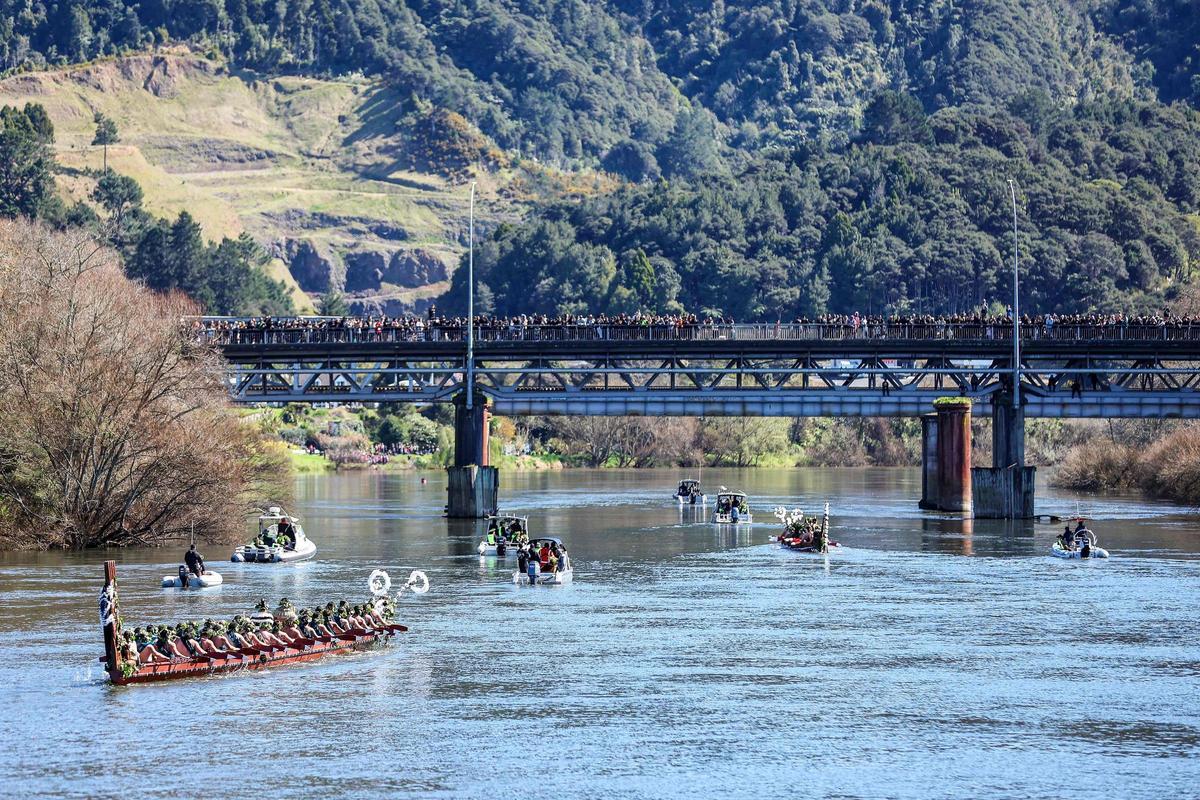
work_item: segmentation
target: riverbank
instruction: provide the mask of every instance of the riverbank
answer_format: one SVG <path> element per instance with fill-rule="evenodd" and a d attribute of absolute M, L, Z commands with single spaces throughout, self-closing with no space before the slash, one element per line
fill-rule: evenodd
<path fill-rule="evenodd" d="M 338 463 L 321 455 L 292 450 L 289 455 L 292 471 L 296 474 L 319 474 L 360 471 L 402 472 L 417 470 L 432 470 L 443 469 L 447 464 L 447 455 L 441 452 L 421 455 L 391 455 L 386 463 Z M 566 464 L 560 457 L 549 454 L 517 455 L 502 455 L 493 458 L 493 465 L 508 471 L 543 471 L 560 470 L 574 465 Z"/>
<path fill-rule="evenodd" d="M 1054 486 L 1085 492 L 1103 492 L 1134 489 L 1152 498 L 1169 500 L 1195 507 L 1200 505 L 1200 427 L 1187 423 L 1159 436 L 1137 435 L 1138 431 L 1122 436 L 1113 428 L 1107 436 L 1100 436 L 1072 448 L 1063 459 L 1052 480 Z"/>

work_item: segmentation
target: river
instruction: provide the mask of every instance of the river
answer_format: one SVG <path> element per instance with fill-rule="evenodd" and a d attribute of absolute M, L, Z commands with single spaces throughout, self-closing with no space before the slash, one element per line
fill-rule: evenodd
<path fill-rule="evenodd" d="M 1046 555 L 1057 525 L 954 520 L 917 511 L 917 470 L 705 470 L 704 485 L 742 488 L 752 496 L 757 524 L 735 534 L 672 502 L 676 471 L 575 471 L 501 475 L 503 508 L 529 516 L 535 531 L 563 537 L 572 552 L 576 583 L 565 587 L 517 587 L 508 568 L 476 556 L 473 525 L 441 519 L 445 482 L 441 473 L 362 473 L 298 478 L 296 509 L 319 548 L 317 560 L 290 566 L 231 565 L 222 546 L 203 548 L 226 582 L 221 588 L 189 594 L 157 588 L 181 553 L 158 550 L 117 551 L 122 611 L 131 625 L 246 613 L 258 598 L 288 596 L 300 605 L 366 597 L 366 575 L 379 566 L 397 578 L 421 568 L 433 583 L 428 595 L 406 595 L 399 612 L 412 631 L 384 649 L 263 672 L 122 688 L 107 686 L 95 657 L 103 651 L 95 606 L 105 553 L 0 554 L 0 776 L 0 794 L 16 797 L 242 796 L 285 797 L 896 797 L 1196 798 L 1200 787 L 1200 519 L 1177 507 L 1128 497 L 1078 498 L 1039 485 L 1038 513 L 1087 514 L 1113 559 L 1094 563 L 1065 562 Z M 783 551 L 768 542 L 779 502 L 815 511 L 828 499 L 838 551 L 826 558 Z"/>

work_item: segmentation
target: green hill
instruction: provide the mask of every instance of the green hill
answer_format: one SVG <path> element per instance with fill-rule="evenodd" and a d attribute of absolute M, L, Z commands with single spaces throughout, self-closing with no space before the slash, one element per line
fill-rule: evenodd
<path fill-rule="evenodd" d="M 277 258 L 271 275 L 290 284 L 300 309 L 312 309 L 309 294 L 341 289 L 368 308 L 415 308 L 442 291 L 463 247 L 467 213 L 464 168 L 483 161 L 480 213 L 483 223 L 511 217 L 525 200 L 540 193 L 539 181 L 558 179 L 533 163 L 519 168 L 462 117 L 445 111 L 411 112 L 404 121 L 380 118 L 380 106 L 393 107 L 396 95 L 377 81 L 357 77 L 333 80 L 288 76 L 265 79 L 229 70 L 222 62 L 180 52 L 107 59 L 76 67 L 14 75 L 0 81 L 0 105 L 42 104 L 54 123 L 60 192 L 72 199 L 87 199 L 102 166 L 102 148 L 91 145 L 97 111 L 119 121 L 120 143 L 108 147 L 108 166 L 137 180 L 145 191 L 147 211 L 171 217 L 184 209 L 197 219 L 210 239 L 249 233 Z"/>
<path fill-rule="evenodd" d="M 270 249 L 306 293 L 346 290 L 364 307 L 414 308 L 445 291 L 462 250 L 466 179 L 481 179 L 483 227 L 497 243 L 482 259 L 523 278 L 491 277 L 496 308 L 512 308 L 537 296 L 540 309 L 704 307 L 753 315 L 858 307 L 957 309 L 997 298 L 1006 243 L 1002 204 L 1008 176 L 1019 178 L 1030 217 L 1024 232 L 1035 300 L 1073 308 L 1148 307 L 1168 300 L 1198 259 L 1195 104 L 1200 103 L 1200 16 L 1191 0 L 723 0 L 300 0 L 292 2 L 181 0 L 28 3 L 0 0 L 0 103 L 42 102 L 57 126 L 61 190 L 83 197 L 100 155 L 89 144 L 91 113 L 100 110 L 119 121 L 123 142 L 109 151 L 117 168 L 142 182 L 151 211 L 193 210 L 211 236 L 246 231 Z M 620 189 L 596 169 L 638 185 Z M 154 48 L 157 54 L 102 60 Z M 645 262 L 663 284 L 652 289 Z"/>

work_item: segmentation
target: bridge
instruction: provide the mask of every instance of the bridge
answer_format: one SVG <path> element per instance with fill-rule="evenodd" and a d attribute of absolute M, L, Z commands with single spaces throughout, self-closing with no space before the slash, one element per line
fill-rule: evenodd
<path fill-rule="evenodd" d="M 476 391 L 489 399 L 496 413 L 511 415 L 583 414 L 590 415 L 918 416 L 928 412 L 933 399 L 949 394 L 971 398 L 985 415 L 998 395 L 1011 392 L 1014 373 L 1010 326 L 909 326 L 893 331 L 844 331 L 840 325 L 735 325 L 708 329 L 598 331 L 594 328 L 546 327 L 510 332 L 481 331 L 475 346 Z M 230 396 L 239 403 L 449 402 L 466 389 L 466 346 L 458 330 L 401 336 L 382 331 L 319 331 L 283 329 L 211 336 L 226 358 Z M 1200 328 L 1061 327 L 1049 333 L 1040 327 L 1022 331 L 1020 382 L 1024 414 L 1036 417 L 1200 417 Z"/>
<path fill-rule="evenodd" d="M 346 327 L 343 323 L 242 327 L 245 321 L 206 319 L 203 335 L 219 347 L 225 358 L 230 396 L 238 403 L 440 403 L 458 401 L 456 463 L 486 464 L 486 414 L 525 415 L 761 416 L 926 416 L 939 397 L 969 398 L 975 415 L 998 416 L 993 432 L 997 464 L 1024 465 L 1023 418 L 1200 418 L 1200 325 L 1022 325 L 1019 364 L 1015 364 L 1011 324 L 745 325 L 705 325 L 681 327 L 509 325 L 477 331 L 473 364 L 475 409 L 463 408 L 468 383 L 467 350 L 461 327 Z M 1019 384 L 1020 406 L 1012 407 L 1014 381 Z"/>

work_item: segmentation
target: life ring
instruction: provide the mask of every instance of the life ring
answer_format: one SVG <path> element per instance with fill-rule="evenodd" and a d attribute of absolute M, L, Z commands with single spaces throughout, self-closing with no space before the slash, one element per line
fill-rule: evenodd
<path fill-rule="evenodd" d="M 430 585 L 428 578 L 424 572 L 419 570 L 415 570 L 411 572 L 407 582 L 400 590 L 402 592 L 407 589 L 411 589 L 414 593 L 421 594 L 428 592 Z"/>
<path fill-rule="evenodd" d="M 387 572 L 376 568 L 370 575 L 368 579 L 368 587 L 370 592 L 377 597 L 384 597 L 389 593 L 391 586 L 391 581 Z"/>

